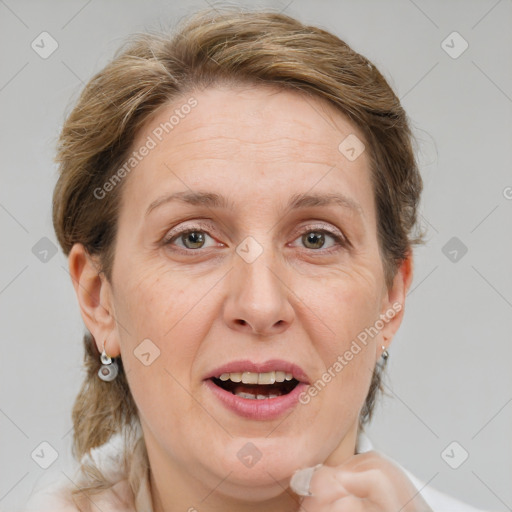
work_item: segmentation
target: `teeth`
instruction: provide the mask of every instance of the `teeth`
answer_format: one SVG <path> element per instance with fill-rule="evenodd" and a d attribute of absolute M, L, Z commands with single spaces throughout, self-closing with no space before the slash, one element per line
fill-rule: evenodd
<path fill-rule="evenodd" d="M 256 395 L 250 394 L 251 393 L 237 392 L 239 393 L 234 393 L 238 396 L 243 398 L 252 399 L 256 399 Z"/>
<path fill-rule="evenodd" d="M 258 373 L 249 372 L 246 372 L 242 373 L 242 383 L 247 384 L 257 384 L 258 382 Z"/>
<path fill-rule="evenodd" d="M 260 373 L 258 375 L 258 384 L 268 385 L 269 384 L 274 384 L 276 380 L 275 375 L 275 371 L 270 371 L 272 372 Z"/>
<path fill-rule="evenodd" d="M 241 372 L 225 373 L 221 374 L 219 378 L 222 381 L 230 380 L 236 383 L 252 384 L 269 385 L 279 382 L 289 381 L 293 379 L 292 373 L 280 371 L 271 371 L 269 372 L 260 373 L 248 372 L 239 373 Z"/>
<path fill-rule="evenodd" d="M 260 395 L 262 394 L 255 395 L 250 393 L 240 392 L 236 392 L 235 395 L 243 398 L 250 399 L 257 399 L 259 400 L 266 399 L 276 398 L 280 395 L 271 394 L 267 396 L 268 395 Z"/>
<path fill-rule="evenodd" d="M 238 383 L 242 381 L 242 373 L 229 373 L 230 377 L 229 377 L 232 382 Z"/>
<path fill-rule="evenodd" d="M 285 372 L 280 371 L 276 371 L 275 374 L 275 378 L 276 382 L 284 382 L 285 380 Z"/>

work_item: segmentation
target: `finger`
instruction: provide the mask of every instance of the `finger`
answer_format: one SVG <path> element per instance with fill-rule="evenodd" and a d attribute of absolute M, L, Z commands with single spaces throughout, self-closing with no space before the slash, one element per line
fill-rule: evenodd
<path fill-rule="evenodd" d="M 358 498 L 352 495 L 353 496 L 347 496 L 339 499 L 330 504 L 328 508 L 329 512 L 369 512 L 387 510 L 383 508 L 376 508 L 372 505 L 365 499 Z"/>
<path fill-rule="evenodd" d="M 390 483 L 383 472 L 377 469 L 372 469 L 365 471 L 356 473 L 348 471 L 338 470 L 335 476 L 336 480 L 345 488 L 349 494 L 357 498 L 380 506 L 382 510 L 390 510 L 396 506 L 396 489 L 390 489 Z"/>
<path fill-rule="evenodd" d="M 311 478 L 309 488 L 311 498 L 307 498 L 303 501 L 314 499 L 316 504 L 328 504 L 339 498 L 347 496 L 350 494 L 343 484 L 336 477 L 337 469 L 326 466 L 322 466 L 314 471 Z"/>
<path fill-rule="evenodd" d="M 381 495 L 386 492 L 386 484 L 384 476 L 381 471 L 374 469 L 358 472 L 354 472 L 346 470 L 341 470 L 337 469 L 334 476 L 336 480 L 352 494 L 360 498 L 374 498 Z"/>

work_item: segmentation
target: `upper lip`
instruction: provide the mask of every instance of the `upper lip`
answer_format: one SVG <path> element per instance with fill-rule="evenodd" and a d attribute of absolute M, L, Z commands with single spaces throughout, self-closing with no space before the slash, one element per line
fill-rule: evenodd
<path fill-rule="evenodd" d="M 273 359 L 258 363 L 248 360 L 238 360 L 227 363 L 214 369 L 207 374 L 204 379 L 217 378 L 224 373 L 246 372 L 263 373 L 273 371 L 281 371 L 291 373 L 296 380 L 309 384 L 309 380 L 305 371 L 297 364 L 287 361 L 279 359 Z"/>

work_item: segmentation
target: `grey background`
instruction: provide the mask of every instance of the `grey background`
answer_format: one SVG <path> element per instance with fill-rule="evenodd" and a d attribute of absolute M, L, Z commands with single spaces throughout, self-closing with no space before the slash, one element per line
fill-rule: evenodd
<path fill-rule="evenodd" d="M 288 1 L 284 2 L 238 2 L 248 6 L 269 6 L 335 33 L 376 64 L 394 86 L 415 127 L 425 189 L 421 210 L 423 224 L 429 228 L 427 245 L 416 251 L 415 277 L 406 306 L 405 320 L 392 345 L 386 389 L 388 396 L 380 403 L 369 434 L 375 445 L 424 481 L 477 507 L 499 511 L 512 510 L 512 345 L 511 341 L 512 297 L 512 175 L 511 171 L 512 111 L 512 0 L 449 1 L 403 0 L 387 1 Z M 0 371 L 0 510 L 16 510 L 25 501 L 38 477 L 52 470 L 70 472 L 71 408 L 82 378 L 82 324 L 63 254 L 48 254 L 43 262 L 44 236 L 56 245 L 51 222 L 51 195 L 57 172 L 52 161 L 57 134 L 70 105 L 86 81 L 105 64 L 128 33 L 171 25 L 187 13 L 207 6 L 207 2 L 77 1 L 28 1 L 0 0 L 0 51 L 1 159 L 0 218 L 2 239 L 0 261 L 1 366 Z M 58 453 L 58 459 L 45 471 L 30 456 L 43 440 L 51 444 Z M 42 31 L 48 31 L 60 46 L 51 56 L 44 60 L 30 46 Z M 440 454 L 455 440 L 470 454 L 458 469 L 451 469 Z M 467 50 L 454 60 L 440 45 L 455 30 L 470 44 Z M 454 262 L 444 255 L 454 248 L 442 249 L 453 236 L 467 247 L 467 253 Z M 461 48 L 461 41 L 448 39 L 452 52 Z"/>

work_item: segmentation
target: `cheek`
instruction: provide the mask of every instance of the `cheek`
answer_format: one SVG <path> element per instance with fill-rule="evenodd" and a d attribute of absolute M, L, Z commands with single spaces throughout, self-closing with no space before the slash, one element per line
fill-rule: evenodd
<path fill-rule="evenodd" d="M 348 334 L 346 338 L 340 339 L 330 347 L 329 353 L 323 359 L 325 369 L 315 382 L 314 387 L 318 389 L 319 403 L 318 418 L 324 423 L 325 427 L 332 435 L 335 440 L 341 432 L 345 432 L 356 422 L 367 395 L 370 385 L 375 362 L 375 356 L 374 341 L 362 343 L 355 337 Z M 359 332 L 358 326 L 347 326 L 346 331 Z M 354 318 L 347 317 L 347 321 L 355 322 Z"/>
<path fill-rule="evenodd" d="M 190 367 L 191 349 L 191 338 L 179 334 L 187 327 L 184 321 L 189 306 L 186 295 L 174 278 L 172 281 L 163 268 L 151 268 L 144 272 L 135 272 L 130 275 L 126 274 L 124 279 L 118 279 L 118 284 L 116 288 L 115 309 L 124 367 L 133 389 L 145 400 L 147 395 L 152 401 L 174 388 L 175 382 L 170 375 L 174 375 L 181 381 L 185 379 L 186 373 L 176 374 L 178 368 L 182 371 Z"/>
<path fill-rule="evenodd" d="M 355 420 L 366 397 L 370 383 L 375 362 L 375 345 L 379 338 L 371 328 L 379 318 L 379 310 L 381 289 L 378 273 L 368 268 L 359 267 L 356 271 L 334 274 L 325 282 L 329 284 L 314 295 L 309 294 L 308 305 L 317 315 L 313 317 L 318 329 L 325 333 L 310 337 L 315 343 L 315 350 L 321 359 L 323 373 L 316 377 L 318 394 L 323 396 L 324 408 L 318 413 L 325 416 L 327 424 L 332 417 L 332 411 L 337 411 L 335 416 L 348 424 Z"/>
<path fill-rule="evenodd" d="M 142 399 L 146 400 L 145 395 L 151 395 L 153 400 L 169 400 L 170 396 L 178 397 L 187 390 L 191 392 L 191 375 L 195 368 L 194 363 L 201 348 L 201 343 L 207 335 L 215 312 L 214 295 L 207 292 L 215 285 L 214 277 L 196 280 L 192 280 L 184 274 L 171 270 L 164 264 L 146 266 L 146 270 L 124 280 L 118 290 L 119 305 L 116 309 L 123 361 L 133 383 Z"/>
<path fill-rule="evenodd" d="M 120 323 L 125 322 L 131 335 L 137 338 L 134 342 L 139 342 L 145 338 L 150 338 L 160 345 L 179 327 L 180 322 L 186 315 L 193 305 L 195 295 L 194 290 L 179 272 L 172 271 L 163 263 L 150 265 L 146 262 L 143 271 L 127 271 L 123 276 L 118 278 L 119 287 L 116 296 L 116 304 L 120 305 L 119 311 L 116 306 L 116 314 Z M 133 264 L 134 268 L 143 268 L 143 263 Z M 197 289 L 197 294 L 201 293 Z"/>
<path fill-rule="evenodd" d="M 351 342 L 367 329 L 373 325 L 379 317 L 381 298 L 381 287 L 378 280 L 373 273 L 365 269 L 360 269 L 356 272 L 334 274 L 328 279 L 323 281 L 324 286 L 317 288 L 318 291 L 313 294 L 309 293 L 305 302 L 315 314 L 315 321 L 319 329 L 326 332 L 326 336 L 319 336 L 324 339 L 318 349 L 332 361 L 351 347 Z"/>

